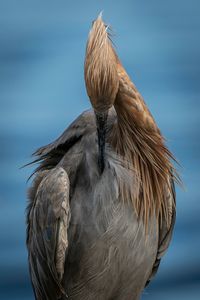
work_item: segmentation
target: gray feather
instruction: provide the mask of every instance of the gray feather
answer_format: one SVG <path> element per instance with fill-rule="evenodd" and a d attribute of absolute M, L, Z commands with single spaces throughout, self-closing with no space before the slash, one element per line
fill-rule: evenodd
<path fill-rule="evenodd" d="M 28 224 L 29 226 L 27 244 L 29 252 L 29 257 L 31 276 L 37 299 L 56 299 L 61 295 L 65 293 L 61 283 L 64 271 L 65 260 L 68 244 L 68 240 L 67 231 L 70 219 L 69 196 L 69 180 L 66 172 L 61 167 L 57 167 L 43 174 L 43 178 L 41 180 L 41 174 L 39 175 L 40 181 L 35 194 L 28 218 Z"/>
<path fill-rule="evenodd" d="M 156 216 L 150 220 L 148 236 L 146 235 L 143 222 L 138 217 L 128 199 L 122 199 L 119 182 L 123 182 L 129 196 L 133 197 L 138 190 L 138 181 L 134 170 L 125 168 L 122 158 L 113 152 L 107 144 L 105 151 L 105 169 L 100 176 L 98 165 L 98 144 L 95 126 L 95 120 L 93 112 L 87 112 L 73 123 L 58 140 L 38 151 L 41 162 L 30 195 L 31 200 L 28 211 L 28 235 L 27 239 L 29 254 L 29 263 L 32 280 L 37 300 L 49 300 L 64 299 L 67 294 L 69 300 L 123 300 L 139 299 L 140 295 L 146 284 L 150 281 L 157 271 L 161 259 L 169 245 L 172 233 L 175 216 L 175 210 L 166 190 L 165 197 L 169 204 L 169 213 L 171 217 L 171 223 L 168 227 L 165 220 L 157 220 Z M 111 109 L 108 118 L 108 132 L 116 120 L 116 113 Z M 70 196 L 69 187 L 68 176 L 70 183 Z"/>

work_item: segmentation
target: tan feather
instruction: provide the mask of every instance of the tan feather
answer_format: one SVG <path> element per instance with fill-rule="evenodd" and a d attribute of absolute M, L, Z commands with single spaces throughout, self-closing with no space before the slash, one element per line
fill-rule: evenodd
<path fill-rule="evenodd" d="M 92 30 L 90 31 L 86 49 L 85 68 L 85 81 L 88 95 L 90 99 L 95 110 L 104 111 L 110 108 L 113 104 L 118 90 L 119 80 L 117 72 L 116 59 L 115 53 L 112 46 L 108 33 L 108 28 L 103 22 L 100 15 L 93 24 Z M 107 63 L 109 60 L 109 64 Z"/>
<path fill-rule="evenodd" d="M 169 204 L 163 196 L 167 188 L 172 195 L 170 180 L 180 181 L 176 171 L 173 166 L 172 161 L 175 159 L 166 146 L 162 135 L 145 103 L 123 67 L 112 45 L 111 39 L 108 33 L 108 29 L 103 22 L 100 16 L 94 23 L 89 36 L 86 53 L 85 66 L 85 78 L 87 90 L 93 107 L 97 110 L 104 110 L 109 108 L 113 104 L 117 114 L 117 122 L 109 134 L 108 141 L 112 146 L 115 151 L 123 157 L 127 168 L 132 167 L 135 171 L 139 184 L 137 196 L 129 197 L 137 213 L 144 221 L 145 226 L 147 227 L 149 218 L 155 214 L 158 218 L 164 216 L 168 224 L 170 224 Z M 120 185 L 122 196 L 127 200 L 126 186 Z"/>

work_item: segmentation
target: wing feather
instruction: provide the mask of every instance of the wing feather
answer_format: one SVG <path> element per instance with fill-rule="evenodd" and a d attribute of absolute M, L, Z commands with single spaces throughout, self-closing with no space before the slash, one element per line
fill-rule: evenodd
<path fill-rule="evenodd" d="M 60 167 L 57 167 L 45 173 L 39 184 L 36 179 L 37 190 L 28 216 L 28 234 L 27 243 L 29 255 L 29 262 L 31 278 L 37 300 L 55 300 L 66 294 L 62 285 L 62 280 L 64 272 L 65 259 L 68 246 L 68 242 L 67 231 L 70 219 L 69 194 L 69 181 L 68 176 L 64 169 Z"/>

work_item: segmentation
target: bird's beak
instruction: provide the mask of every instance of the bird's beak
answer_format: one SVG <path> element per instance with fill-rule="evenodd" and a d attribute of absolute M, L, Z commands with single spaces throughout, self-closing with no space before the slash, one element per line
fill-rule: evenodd
<path fill-rule="evenodd" d="M 99 112 L 95 111 L 97 128 L 98 142 L 99 153 L 98 156 L 98 163 L 101 174 L 102 173 L 104 169 L 105 163 L 105 142 L 106 136 L 107 120 L 108 112 L 107 110 L 103 112 Z"/>

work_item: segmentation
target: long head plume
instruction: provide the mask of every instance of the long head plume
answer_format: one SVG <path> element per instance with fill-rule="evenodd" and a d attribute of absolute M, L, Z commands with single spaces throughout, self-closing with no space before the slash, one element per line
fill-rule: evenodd
<path fill-rule="evenodd" d="M 108 110 L 113 104 L 115 100 L 118 89 L 119 81 L 117 70 L 116 59 L 116 55 L 113 49 L 112 45 L 108 31 L 109 28 L 104 23 L 100 14 L 97 19 L 93 23 L 92 29 L 89 34 L 86 50 L 85 62 L 85 66 L 84 70 L 86 87 L 89 98 L 95 111 L 102 112 Z"/>
<path fill-rule="evenodd" d="M 165 145 L 164 139 L 153 118 L 141 96 L 127 74 L 116 54 L 109 36 L 107 27 L 99 16 L 94 23 L 88 39 L 85 63 L 85 79 L 87 91 L 95 111 L 105 111 L 114 104 L 117 115 L 117 122 L 109 133 L 108 140 L 115 152 L 121 155 L 127 168 L 133 169 L 139 182 L 136 194 L 126 190 L 127 186 L 120 183 L 121 194 L 124 200 L 131 200 L 138 216 L 142 218 L 147 229 L 149 219 L 154 215 L 158 217 L 164 217 L 170 226 L 169 202 L 166 195 L 170 195 L 171 199 L 174 199 L 173 180 L 180 182 L 177 174 L 171 161 L 175 159 Z"/>

